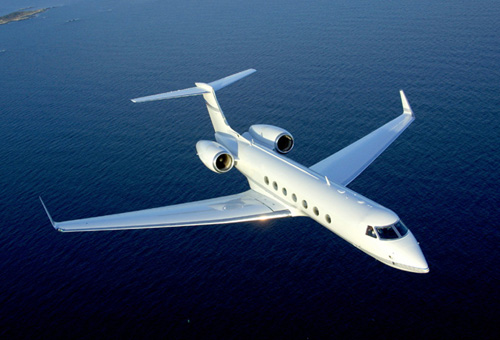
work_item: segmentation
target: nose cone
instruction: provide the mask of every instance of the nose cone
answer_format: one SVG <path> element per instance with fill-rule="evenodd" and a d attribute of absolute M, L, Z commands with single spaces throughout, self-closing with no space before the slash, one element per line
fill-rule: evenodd
<path fill-rule="evenodd" d="M 392 261 L 393 266 L 399 269 L 417 273 L 429 273 L 429 267 L 417 241 L 411 232 L 409 231 L 407 235 L 400 239 L 393 241 L 392 249 L 392 253 L 389 257 Z"/>

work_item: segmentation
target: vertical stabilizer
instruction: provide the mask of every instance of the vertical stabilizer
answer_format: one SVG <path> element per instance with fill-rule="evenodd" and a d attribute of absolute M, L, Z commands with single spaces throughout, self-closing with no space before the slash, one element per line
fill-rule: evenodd
<path fill-rule="evenodd" d="M 134 103 L 146 102 L 192 96 L 203 95 L 215 132 L 234 134 L 236 133 L 229 126 L 217 100 L 215 92 L 255 72 L 255 69 L 249 69 L 244 71 L 219 79 L 208 84 L 204 83 L 195 83 L 196 87 L 148 96 L 131 99 Z"/>
<path fill-rule="evenodd" d="M 230 127 L 227 121 L 219 104 L 216 96 L 213 87 L 207 84 L 203 83 L 195 83 L 196 87 L 206 91 L 202 94 L 205 101 L 215 132 L 230 133 L 234 132 Z"/>

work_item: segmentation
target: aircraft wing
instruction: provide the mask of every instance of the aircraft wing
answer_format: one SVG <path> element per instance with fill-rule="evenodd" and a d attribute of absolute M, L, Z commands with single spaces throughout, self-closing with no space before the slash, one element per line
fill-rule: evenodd
<path fill-rule="evenodd" d="M 369 166 L 414 120 L 414 115 L 403 91 L 400 89 L 400 93 L 403 106 L 403 114 L 357 141 L 334 154 L 319 162 L 309 168 L 326 177 L 336 183 L 346 186 L 351 182 Z"/>
<path fill-rule="evenodd" d="M 208 225 L 271 219 L 291 216 L 290 210 L 278 202 L 253 190 L 249 190 L 245 192 L 233 195 L 193 202 L 157 208 L 97 217 L 60 222 L 55 222 L 50 215 L 45 205 L 41 199 L 42 204 L 54 228 L 59 231 L 64 232 L 96 231 L 177 227 L 201 225 Z"/>

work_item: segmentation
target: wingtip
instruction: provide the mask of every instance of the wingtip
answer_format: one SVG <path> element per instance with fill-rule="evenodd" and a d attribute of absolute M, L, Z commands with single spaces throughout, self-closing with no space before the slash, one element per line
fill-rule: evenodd
<path fill-rule="evenodd" d="M 409 103 L 403 90 L 401 88 L 400 93 L 403 109 L 403 113 L 406 114 L 413 116 L 414 116 L 414 114 Z"/>
<path fill-rule="evenodd" d="M 40 195 L 39 198 L 39 199 L 49 219 L 53 227 L 57 230 L 58 230 L 56 223 L 52 218 L 46 206 L 41 197 Z"/>

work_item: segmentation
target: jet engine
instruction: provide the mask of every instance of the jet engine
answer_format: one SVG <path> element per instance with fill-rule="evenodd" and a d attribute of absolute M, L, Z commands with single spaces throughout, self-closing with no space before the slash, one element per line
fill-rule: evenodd
<path fill-rule="evenodd" d="M 269 125 L 259 124 L 257 125 L 252 125 L 249 130 L 249 134 L 251 135 L 253 139 L 266 146 L 279 152 L 280 153 L 285 154 L 292 150 L 294 144 L 294 140 L 291 134 L 287 131 L 281 128 L 275 126 Z"/>
<path fill-rule="evenodd" d="M 196 147 L 197 153 L 200 159 L 206 167 L 217 173 L 224 173 L 232 169 L 234 165 L 234 157 L 225 147 L 218 143 L 213 141 L 203 140 L 197 142 Z"/>

